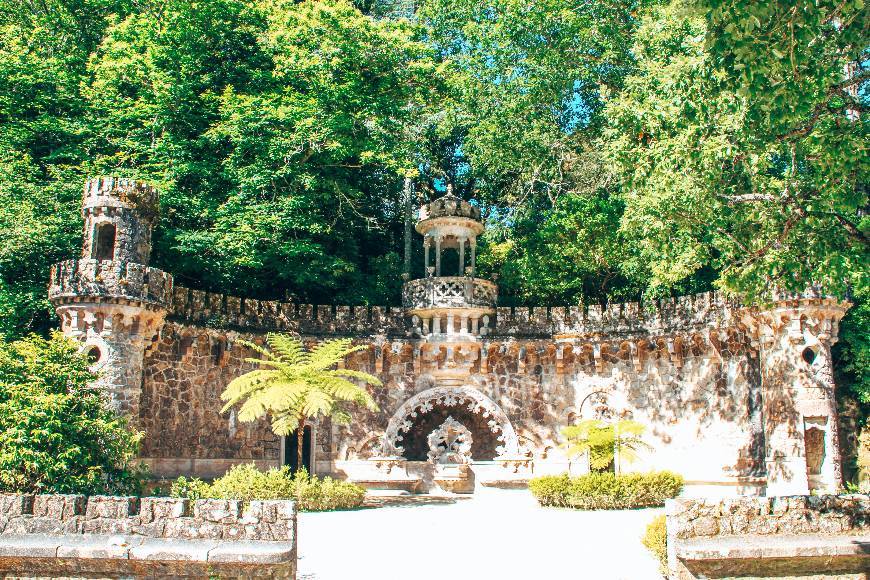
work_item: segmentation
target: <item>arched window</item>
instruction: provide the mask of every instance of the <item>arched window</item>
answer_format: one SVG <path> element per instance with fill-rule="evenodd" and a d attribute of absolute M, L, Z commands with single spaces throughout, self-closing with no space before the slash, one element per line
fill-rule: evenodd
<path fill-rule="evenodd" d="M 97 260 L 112 260 L 114 257 L 114 251 L 116 236 L 116 228 L 114 224 L 104 223 L 96 226 L 94 231 L 93 246 L 93 257 Z"/>

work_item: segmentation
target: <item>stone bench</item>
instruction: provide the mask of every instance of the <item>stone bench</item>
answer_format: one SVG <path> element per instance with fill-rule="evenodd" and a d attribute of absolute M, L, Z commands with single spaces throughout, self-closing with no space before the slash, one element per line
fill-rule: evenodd
<path fill-rule="evenodd" d="M 0 575 L 136 577 L 209 577 L 251 577 L 296 578 L 296 511 L 294 502 L 280 500 L 243 502 L 232 500 L 191 500 L 186 499 L 59 495 L 0 495 Z"/>
<path fill-rule="evenodd" d="M 668 564 L 671 580 L 686 580 L 698 578 L 783 578 L 866 579 L 870 570 L 870 498 L 860 495 L 832 496 L 747 497 L 720 500 L 700 499 L 684 499 L 668 500 L 666 507 L 667 518 Z"/>
<path fill-rule="evenodd" d="M 137 576 L 153 576 L 204 577 L 217 575 L 222 578 L 241 577 L 295 578 L 296 557 L 294 544 L 290 542 L 258 541 L 186 540 L 149 538 L 131 536 L 103 536 L 99 535 L 59 536 L 38 534 L 34 535 L 0 535 L 0 569 L 3 573 L 16 575 L 29 574 L 67 576 L 100 575 L 110 577 Z"/>
<path fill-rule="evenodd" d="M 870 571 L 870 535 L 851 536 L 765 535 L 755 535 L 683 540 L 676 543 L 674 554 L 684 572 L 682 577 L 701 578 L 761 577 L 841 576 L 847 578 Z"/>

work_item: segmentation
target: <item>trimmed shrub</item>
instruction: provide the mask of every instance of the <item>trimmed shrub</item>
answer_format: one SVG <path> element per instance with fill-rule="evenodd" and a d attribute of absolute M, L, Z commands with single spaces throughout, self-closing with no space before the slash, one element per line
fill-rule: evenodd
<path fill-rule="evenodd" d="M 643 545 L 653 553 L 658 559 L 660 563 L 660 570 L 663 574 L 667 572 L 667 546 L 666 515 L 661 515 L 654 518 L 647 528 L 642 540 Z"/>
<path fill-rule="evenodd" d="M 643 474 L 637 473 L 618 475 L 611 473 L 593 473 L 578 477 L 570 477 L 566 474 L 534 478 L 529 483 L 529 488 L 541 505 L 548 506 L 571 507 L 581 509 L 623 509 L 662 506 L 666 499 L 676 497 L 683 488 L 683 477 L 670 472 L 663 471 Z"/>
<path fill-rule="evenodd" d="M 293 475 L 288 467 L 260 471 L 252 464 L 234 466 L 223 476 L 210 484 L 198 479 L 179 478 L 172 484 L 171 496 L 193 499 L 210 498 L 244 500 L 293 499 L 297 501 L 297 508 L 301 511 L 322 511 L 357 508 L 361 506 L 365 495 L 365 489 L 355 484 L 326 477 L 321 479 L 310 475 L 303 469 Z"/>

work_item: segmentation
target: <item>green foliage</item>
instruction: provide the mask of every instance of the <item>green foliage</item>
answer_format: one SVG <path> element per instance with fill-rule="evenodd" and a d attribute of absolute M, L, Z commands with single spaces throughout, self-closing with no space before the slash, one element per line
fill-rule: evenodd
<path fill-rule="evenodd" d="M 12 342 L 0 339 L 0 490 L 8 492 L 102 494 L 137 493 L 144 472 L 134 462 L 142 434 L 131 430 L 110 408 L 102 395 L 87 386 L 96 377 L 88 371 L 87 358 L 78 352 L 78 344 L 56 335 L 50 340 L 33 336 Z"/>
<path fill-rule="evenodd" d="M 322 479 L 310 475 L 303 469 L 292 475 L 288 467 L 260 471 L 252 464 L 234 466 L 222 477 L 209 484 L 197 479 L 178 478 L 173 484 L 170 492 L 172 497 L 185 497 L 191 499 L 216 498 L 249 501 L 254 500 L 293 499 L 297 501 L 297 508 L 301 511 L 324 511 L 342 509 L 352 509 L 361 506 L 366 492 L 361 486 L 327 477 Z"/>
<path fill-rule="evenodd" d="M 370 393 L 352 381 L 381 386 L 381 380 L 364 372 L 334 367 L 348 355 L 367 347 L 363 345 L 352 346 L 352 339 L 335 339 L 322 342 L 307 351 L 301 340 L 287 335 L 270 333 L 266 338 L 269 350 L 248 342 L 243 343 L 264 357 L 245 359 L 264 368 L 250 372 L 231 381 L 221 395 L 222 400 L 227 401 L 223 413 L 241 403 L 238 419 L 248 423 L 269 414 L 273 431 L 279 435 L 287 435 L 301 426 L 305 420 L 320 417 L 331 417 L 337 424 L 347 424 L 351 418 L 342 403 L 360 404 L 373 411 L 378 408 Z"/>
<path fill-rule="evenodd" d="M 667 572 L 668 565 L 667 560 L 667 540 L 666 515 L 660 515 L 655 517 L 647 527 L 642 540 L 643 545 L 653 553 L 660 562 L 660 570 L 663 574 Z"/>
<path fill-rule="evenodd" d="M 663 471 L 648 473 L 634 473 L 619 475 L 611 473 L 593 473 L 577 477 L 571 477 L 567 474 L 533 478 L 529 483 L 529 489 L 542 506 L 569 507 L 581 509 L 626 509 L 661 506 L 666 499 L 675 497 L 681 492 L 684 478 L 671 472 Z"/>
<path fill-rule="evenodd" d="M 621 420 L 611 423 L 598 420 L 584 420 L 575 425 L 563 427 L 561 432 L 566 441 L 569 456 L 575 456 L 589 454 L 590 468 L 598 472 L 611 466 L 618 468 L 614 461 L 616 453 L 619 457 L 619 464 L 632 462 L 637 459 L 639 451 L 652 449 L 650 445 L 643 441 L 642 435 L 645 430 L 645 426 L 637 422 L 629 420 Z"/>
<path fill-rule="evenodd" d="M 867 285 L 868 218 L 859 212 L 867 203 L 866 123 L 850 120 L 849 114 L 864 107 L 848 90 L 867 79 L 859 64 L 856 80 L 842 78 L 848 63 L 867 62 L 860 36 L 866 29 L 857 3 L 823 2 L 796 7 L 793 2 L 739 2 L 719 3 L 677 0 L 646 12 L 635 38 L 636 69 L 625 80 L 625 88 L 606 105 L 609 122 L 602 143 L 614 160 L 613 170 L 620 176 L 626 207 L 621 226 L 627 235 L 641 240 L 641 257 L 649 266 L 652 286 L 666 288 L 706 267 L 719 272 L 717 285 L 752 298 L 766 299 L 772 286 L 799 291 L 817 283 L 828 291 L 843 294 L 846 284 Z"/>

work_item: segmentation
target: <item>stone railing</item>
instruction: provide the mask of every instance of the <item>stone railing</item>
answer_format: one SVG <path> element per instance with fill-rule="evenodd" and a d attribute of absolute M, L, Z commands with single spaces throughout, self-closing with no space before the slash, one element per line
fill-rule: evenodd
<path fill-rule="evenodd" d="M 68 495 L 0 495 L 0 572 L 40 572 L 44 574 L 63 574 L 70 571 L 105 574 L 138 575 L 208 574 L 208 570 L 244 576 L 271 573 L 276 577 L 295 577 L 296 557 L 296 509 L 293 501 L 251 501 L 243 510 L 243 502 L 232 500 L 195 500 L 150 497 L 146 498 Z"/>
<path fill-rule="evenodd" d="M 403 285 L 403 307 L 408 309 L 447 308 L 461 308 L 465 307 L 484 308 L 494 309 L 497 303 L 498 289 L 497 285 L 489 281 L 477 278 L 463 277 L 431 277 L 409 281 Z"/>
<path fill-rule="evenodd" d="M 163 306 L 169 305 L 173 290 L 173 277 L 164 271 L 135 263 L 112 261 L 102 261 L 91 259 L 79 259 L 60 262 L 53 265 L 50 273 L 49 298 L 56 304 L 76 301 L 79 297 L 91 297 L 114 298 Z"/>
<path fill-rule="evenodd" d="M 855 578 L 854 574 L 870 570 L 870 497 L 863 495 L 829 496 L 746 497 L 721 500 L 697 499 L 667 500 L 668 562 L 672 580 L 752 576 L 757 578 L 791 576 L 804 577 L 827 574 L 825 578 Z"/>

